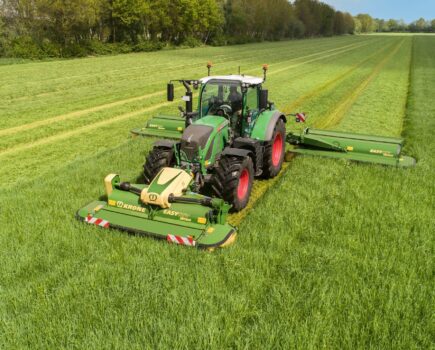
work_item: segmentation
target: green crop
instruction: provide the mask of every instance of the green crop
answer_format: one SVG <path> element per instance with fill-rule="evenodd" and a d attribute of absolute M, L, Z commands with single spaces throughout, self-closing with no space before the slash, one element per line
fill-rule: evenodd
<path fill-rule="evenodd" d="M 376 35 L 167 51 L 152 53 L 0 66 L 0 230 L 0 348 L 217 348 L 430 348 L 433 344 L 434 165 L 434 140 L 435 36 L 386 36 Z M 271 64 L 267 81 L 270 99 L 284 112 L 304 111 L 309 114 L 308 124 L 335 129 L 404 137 L 406 141 L 404 153 L 418 158 L 416 169 L 400 169 L 319 158 L 295 157 L 276 180 L 256 182 L 250 209 L 230 218 L 239 226 L 238 242 L 231 248 L 210 253 L 166 244 L 157 240 L 132 236 L 115 230 L 102 230 L 74 220 L 75 210 L 104 194 L 103 177 L 109 173 L 119 173 L 124 181 L 140 179 L 142 163 L 154 139 L 130 138 L 129 131 L 156 113 L 175 113 L 177 103 L 165 103 L 165 85 L 168 79 L 206 76 L 205 62 L 213 60 L 215 74 L 237 73 L 239 64 L 245 74 L 260 75 L 263 62 Z M 288 130 L 301 127 L 288 120 Z"/>

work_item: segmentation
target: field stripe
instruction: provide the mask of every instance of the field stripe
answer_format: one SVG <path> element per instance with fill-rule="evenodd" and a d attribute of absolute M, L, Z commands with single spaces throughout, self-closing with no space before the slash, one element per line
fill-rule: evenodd
<path fill-rule="evenodd" d="M 150 98 L 161 95 L 163 95 L 166 91 L 159 91 L 153 93 L 113 102 L 69 113 L 46 119 L 41 120 L 11 128 L 0 130 L 0 136 L 10 135 L 16 133 L 33 129 L 38 127 L 47 125 L 51 124 L 55 122 L 64 121 L 68 119 L 79 117 L 91 113 L 96 112 L 134 102 Z"/>
<path fill-rule="evenodd" d="M 36 80 L 31 82 L 36 84 L 40 82 L 53 81 L 57 81 L 58 80 L 63 81 L 67 79 L 74 78 L 82 79 L 83 78 L 95 76 L 96 77 L 107 74 L 111 74 L 109 78 L 114 78 L 119 77 L 117 81 L 121 80 L 130 79 L 132 75 L 128 75 L 121 73 L 123 72 L 133 70 L 140 70 L 146 67 L 152 66 L 151 63 L 144 66 L 134 67 L 129 68 L 125 69 L 118 69 L 107 72 L 103 71 L 96 73 L 86 73 L 81 75 L 77 75 Z M 220 61 L 216 61 L 214 65 L 221 63 L 227 64 L 232 62 L 237 61 L 246 57 L 252 57 L 252 54 L 246 49 L 246 53 L 239 55 L 218 55 L 218 57 L 224 57 Z M 195 62 L 197 63 L 192 63 L 169 67 L 167 70 L 171 71 L 179 69 L 191 67 L 193 69 L 197 68 L 202 67 L 204 62 Z M 30 95 L 30 97 L 35 97 L 40 95 L 45 96 L 56 94 L 60 92 L 65 92 L 65 89 L 60 90 L 56 89 L 55 90 L 47 92 L 40 93 L 36 95 Z M 29 94 L 25 96 L 22 96 L 11 99 L 12 101 L 17 100 L 29 98 Z M 145 74 L 151 73 L 155 71 L 155 68 L 140 73 Z M 165 62 L 156 66 L 164 66 L 170 64 L 170 62 Z M 273 48 L 263 48 L 257 51 L 266 51 Z M 320 47 L 326 46 L 330 48 L 331 43 L 326 43 Z M 112 74 L 110 73 L 115 71 L 119 71 L 119 74 Z M 14 84 L 15 80 L 11 82 Z M 21 84 L 21 82 L 15 84 Z"/>
<path fill-rule="evenodd" d="M 273 64 L 269 64 L 269 68 L 284 64 L 287 64 L 291 62 L 316 56 L 323 55 L 312 60 L 304 61 L 294 65 L 288 66 L 268 72 L 268 75 L 271 75 L 279 73 L 288 69 L 294 68 L 323 58 L 327 58 L 343 52 L 344 52 L 359 48 L 379 41 L 381 39 L 375 40 L 377 41 L 371 40 L 365 40 L 361 42 L 351 44 L 338 47 L 339 48 L 334 48 L 326 50 L 303 56 L 281 61 Z M 243 71 L 247 72 L 258 71 L 258 67 L 257 67 Z M 329 53 L 331 52 L 337 52 L 331 55 L 324 55 L 325 53 Z"/>
<path fill-rule="evenodd" d="M 91 113 L 96 112 L 134 102 L 162 95 L 167 91 L 162 90 L 153 93 L 117 101 L 81 110 L 76 111 L 61 115 L 10 128 L 0 130 L 0 136 L 11 135 L 19 132 L 26 131 L 53 123 L 67 120 L 68 119 L 79 117 Z M 347 45 L 343 47 L 333 49 L 322 52 L 299 57 L 289 60 L 292 61 L 303 59 L 324 53 L 333 51 L 342 50 L 332 54 L 319 57 L 280 69 L 279 71 L 270 72 L 268 75 L 280 73 L 283 71 L 301 66 L 319 60 L 337 55 L 341 53 L 356 49 L 360 47 L 368 45 L 369 43 L 364 42 L 364 44 L 359 43 L 355 44 Z M 246 70 L 249 71 L 257 70 L 257 68 Z M 281 62 L 277 64 L 283 63 Z"/>
<path fill-rule="evenodd" d="M 393 56 L 397 53 L 404 43 L 406 39 L 402 39 L 390 53 L 383 59 L 377 65 L 370 74 L 360 85 L 344 98 L 341 101 L 332 112 L 328 114 L 325 118 L 315 123 L 315 127 L 322 128 L 329 128 L 338 124 L 342 119 L 347 111 L 348 111 L 358 98 L 369 85 L 373 80 L 374 78 L 378 76 L 382 69 Z"/>
<path fill-rule="evenodd" d="M 351 47 L 331 54 L 320 57 L 319 57 L 306 61 L 297 64 L 291 65 L 277 70 L 271 71 L 273 72 L 268 73 L 268 75 L 273 75 L 281 73 L 289 69 L 296 68 L 302 65 L 313 62 L 321 60 L 341 54 L 345 52 L 351 51 L 368 45 L 372 43 L 373 42 L 371 42 L 367 43 L 361 44 L 355 47 Z"/>
<path fill-rule="evenodd" d="M 118 68 L 107 71 L 90 72 L 79 75 L 74 75 L 58 77 L 52 77 L 44 79 L 40 79 L 35 81 L 37 83 L 62 80 L 69 80 L 73 78 L 77 78 L 97 76 L 103 74 L 107 74 L 118 73 L 123 76 L 126 71 L 139 70 L 152 66 L 151 70 L 142 73 L 147 73 L 154 72 L 156 68 L 162 66 L 164 69 L 171 61 L 170 57 L 165 57 L 166 62 L 154 65 L 152 60 L 147 64 L 144 65 L 126 68 Z M 216 55 L 213 55 L 214 63 L 225 63 L 242 59 L 246 57 L 252 57 L 252 47 L 247 47 L 242 50 L 235 52 L 228 52 Z M 258 58 L 258 52 L 269 51 L 272 49 L 286 48 L 284 42 L 278 42 L 273 45 L 256 49 L 257 56 Z M 170 67 L 171 70 L 197 66 L 199 67 L 203 66 L 205 62 L 197 62 L 193 63 L 187 63 Z M 318 46 L 322 47 L 330 47 L 332 43 L 327 41 L 320 42 Z M 4 83 L 16 83 L 16 77 L 9 80 L 3 80 Z M 312 46 L 303 46 L 299 49 L 310 48 Z M 111 75 L 115 77 L 119 75 Z M 339 43 L 342 43 L 340 39 Z"/>
<path fill-rule="evenodd" d="M 393 44 L 386 48 L 384 47 L 377 51 L 360 62 L 357 63 L 341 74 L 329 80 L 323 84 L 319 87 L 303 95 L 298 98 L 293 102 L 283 108 L 283 112 L 288 113 L 294 111 L 298 107 L 299 107 L 308 100 L 313 98 L 328 90 L 342 80 L 349 76 L 355 71 L 373 58 L 381 53 L 381 52 L 389 50 L 395 44 Z"/>
<path fill-rule="evenodd" d="M 0 152 L 0 157 L 26 150 L 39 146 L 62 140 L 82 133 L 86 133 L 94 130 L 111 124 L 120 121 L 136 116 L 140 114 L 150 112 L 163 107 L 173 104 L 175 102 L 164 102 L 156 105 L 132 112 L 127 113 L 119 115 L 110 119 L 83 126 L 69 131 L 44 138 L 38 140 L 30 143 L 24 144 L 4 150 L 5 151 Z"/>

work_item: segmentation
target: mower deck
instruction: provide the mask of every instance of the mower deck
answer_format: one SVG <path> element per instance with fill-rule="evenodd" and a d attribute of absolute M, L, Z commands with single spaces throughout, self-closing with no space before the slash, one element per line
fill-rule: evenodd
<path fill-rule="evenodd" d="M 197 203 L 206 197 L 195 193 L 187 192 L 178 198 L 183 202 L 175 202 L 165 207 L 144 203 L 139 194 L 123 189 L 118 176 L 109 175 L 106 180 L 106 190 L 108 197 L 108 201 L 94 201 L 79 209 L 76 216 L 80 220 L 104 228 L 115 228 L 135 234 L 147 235 L 168 240 L 172 243 L 203 248 L 211 248 L 227 246 L 234 241 L 236 234 L 236 229 L 225 222 L 229 206 L 225 205 L 213 207 Z M 153 185 L 147 186 L 142 184 L 130 185 L 136 191 L 146 192 Z M 156 195 L 151 192 L 151 196 Z"/>
<path fill-rule="evenodd" d="M 147 121 L 145 126 L 140 128 L 136 128 L 130 131 L 135 136 L 153 136 L 174 139 L 180 139 L 183 132 L 185 128 L 185 121 L 182 117 L 159 115 Z"/>

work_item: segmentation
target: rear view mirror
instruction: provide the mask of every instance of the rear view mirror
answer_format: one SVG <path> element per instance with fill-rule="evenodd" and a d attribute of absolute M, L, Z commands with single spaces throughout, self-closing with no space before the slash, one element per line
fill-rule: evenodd
<path fill-rule="evenodd" d="M 174 99 L 174 84 L 170 83 L 168 84 L 167 85 L 167 100 L 169 101 L 173 101 Z"/>
<path fill-rule="evenodd" d="M 262 110 L 267 109 L 268 103 L 268 90 L 260 90 L 260 96 L 259 105 L 259 109 Z"/>

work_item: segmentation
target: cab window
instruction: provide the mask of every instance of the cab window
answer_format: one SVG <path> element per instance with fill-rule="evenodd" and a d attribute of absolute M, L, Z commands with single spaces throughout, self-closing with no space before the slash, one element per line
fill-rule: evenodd
<path fill-rule="evenodd" d="M 258 91 L 257 87 L 249 87 L 248 90 L 246 100 L 246 110 L 254 110 L 258 109 Z"/>

